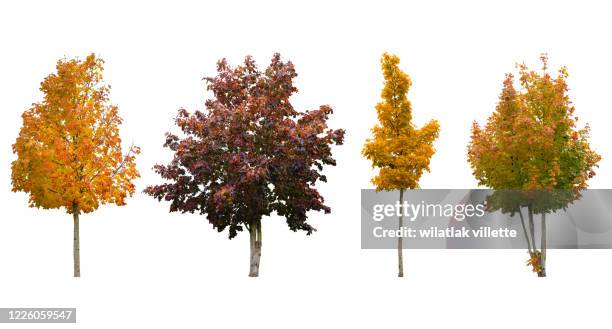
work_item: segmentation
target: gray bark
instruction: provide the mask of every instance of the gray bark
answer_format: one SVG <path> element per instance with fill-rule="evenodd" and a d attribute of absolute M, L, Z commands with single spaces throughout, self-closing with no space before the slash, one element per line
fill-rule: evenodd
<path fill-rule="evenodd" d="M 404 275 L 403 260 L 403 241 L 401 236 L 399 236 L 398 239 L 398 243 L 397 247 L 398 253 L 398 277 L 403 277 Z M 399 222 L 399 227 L 400 231 L 403 226 L 403 212 L 400 211 Z M 399 198 L 400 206 L 403 202 L 403 197 L 404 189 L 400 189 L 400 196 Z"/>
<path fill-rule="evenodd" d="M 532 250 L 532 244 L 529 237 L 529 234 L 528 234 L 525 222 L 524 217 L 520 208 L 519 208 L 518 212 L 519 212 L 522 227 L 527 244 L 528 248 L 528 250 L 531 254 Z"/>
<path fill-rule="evenodd" d="M 251 223 L 249 228 L 250 238 L 250 266 L 249 277 L 259 277 L 259 270 L 261 254 L 262 240 L 261 241 L 262 235 L 261 220 Z"/>
<path fill-rule="evenodd" d="M 534 253 L 536 250 L 535 230 L 534 228 L 535 226 L 534 224 L 533 211 L 531 206 L 528 206 L 529 230 L 530 228 L 531 239 Z"/>
<path fill-rule="evenodd" d="M 537 273 L 539 277 L 546 277 L 546 251 L 547 247 L 546 230 L 546 214 L 542 212 L 541 221 L 541 254 L 540 261 L 541 271 Z"/>
<path fill-rule="evenodd" d="M 74 273 L 74 277 L 80 277 L 80 249 L 79 226 L 79 209 L 75 207 L 73 210 L 74 233 L 73 242 Z"/>

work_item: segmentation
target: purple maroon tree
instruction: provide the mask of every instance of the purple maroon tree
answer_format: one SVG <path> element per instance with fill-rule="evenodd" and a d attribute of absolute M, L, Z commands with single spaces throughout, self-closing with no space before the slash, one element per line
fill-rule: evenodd
<path fill-rule="evenodd" d="M 324 165 L 336 165 L 330 146 L 343 144 L 344 130 L 327 128 L 327 120 L 332 111 L 331 106 L 323 105 L 316 110 L 301 112 L 294 109 L 289 99 L 298 90 L 292 83 L 297 74 L 291 61 L 283 62 L 279 54 L 275 54 L 265 71 L 260 71 L 251 57 L 247 56 L 242 65 L 232 68 L 224 58 L 217 63 L 217 76 L 203 79 L 214 96 L 205 102 L 205 110 L 192 113 L 180 108 L 175 121 L 182 132 L 182 137 L 168 132 L 164 146 L 175 152 L 172 161 L 166 165 L 155 165 L 154 170 L 167 182 L 146 188 L 144 192 L 160 200 L 170 201 L 170 211 L 205 214 L 209 222 L 220 232 L 228 230 L 230 239 L 246 229 L 250 236 L 250 276 L 258 277 L 262 243 L 262 218 L 275 213 L 285 218 L 289 228 L 294 231 L 303 230 L 309 235 L 316 230 L 307 222 L 309 210 L 331 212 L 314 185 L 319 181 L 326 182 L 326 177 L 322 172 Z"/>

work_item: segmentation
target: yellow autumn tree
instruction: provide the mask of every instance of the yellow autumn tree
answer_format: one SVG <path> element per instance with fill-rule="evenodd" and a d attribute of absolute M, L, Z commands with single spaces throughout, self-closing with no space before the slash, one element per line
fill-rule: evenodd
<path fill-rule="evenodd" d="M 118 107 L 109 103 L 110 87 L 103 82 L 103 60 L 91 54 L 85 60 L 71 59 L 58 60 L 56 68 L 57 72 L 48 75 L 41 84 L 40 89 L 45 97 L 22 114 L 23 124 L 12 150 L 18 157 L 12 164 L 12 188 L 14 192 L 22 191 L 29 193 L 29 206 L 46 209 L 63 208 L 73 217 L 74 225 L 74 277 L 80 277 L 79 214 L 95 211 L 100 204 L 113 203 L 120 206 L 125 204 L 126 197 L 133 194 L 135 188 L 131 180 L 140 176 L 135 165 L 135 155 L 139 153 L 139 147 L 131 146 L 124 156 L 118 130 L 122 120 L 118 113 Z"/>
<path fill-rule="evenodd" d="M 399 190 L 399 202 L 403 203 L 403 194 L 405 189 L 415 189 L 419 187 L 418 183 L 424 171 L 429 171 L 430 160 L 435 152 L 433 144 L 439 133 L 439 123 L 434 119 L 418 130 L 412 122 L 412 111 L 411 104 L 407 97 L 407 93 L 412 83 L 410 77 L 398 67 L 400 60 L 397 56 L 384 53 L 381 59 L 381 65 L 385 82 L 381 93 L 382 101 L 376 105 L 376 109 L 379 123 L 372 128 L 373 138 L 367 139 L 362 152 L 364 157 L 371 161 L 373 167 L 379 169 L 378 175 L 373 178 L 372 182 L 378 191 L 383 190 Z M 398 237 L 398 276 L 403 277 L 402 237 Z M 400 213 L 399 220 L 399 227 L 403 227 L 403 217 Z"/>

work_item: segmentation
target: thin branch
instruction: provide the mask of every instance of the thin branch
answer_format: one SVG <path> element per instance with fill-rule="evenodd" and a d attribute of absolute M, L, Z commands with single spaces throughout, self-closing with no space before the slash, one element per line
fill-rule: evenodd
<path fill-rule="evenodd" d="M 66 167 L 67 167 L 65 163 L 64 165 L 64 163 L 59 161 L 55 159 L 52 159 L 51 161 L 56 164 L 59 165 Z"/>
<path fill-rule="evenodd" d="M 128 153 L 125 155 L 122 161 L 116 169 L 112 172 L 111 177 L 113 177 L 117 174 L 119 173 L 119 172 L 125 165 L 129 156 L 130 156 L 133 150 L 134 145 L 132 141 L 132 144 L 130 145 Z M 90 182 L 91 182 L 100 175 L 100 171 L 98 171 L 91 177 Z"/>
<path fill-rule="evenodd" d="M 120 164 L 111 175 L 111 177 L 114 177 L 125 165 L 129 157 L 133 150 L 134 145 L 133 142 L 132 142 L 129 148 L 129 150 L 127 154 L 125 156 L 123 160 Z"/>

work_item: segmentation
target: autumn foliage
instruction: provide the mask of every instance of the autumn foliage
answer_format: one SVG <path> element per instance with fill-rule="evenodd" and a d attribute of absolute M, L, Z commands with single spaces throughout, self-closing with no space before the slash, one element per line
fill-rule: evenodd
<path fill-rule="evenodd" d="M 167 133 L 164 146 L 174 152 L 174 157 L 168 165 L 155 165 L 154 170 L 167 182 L 146 188 L 145 192 L 158 199 L 170 201 L 170 211 L 205 214 L 209 222 L 220 232 L 227 229 L 230 239 L 245 229 L 251 234 L 251 276 L 258 276 L 261 251 L 262 218 L 275 212 L 284 218 L 292 231 L 303 230 L 309 234 L 316 230 L 307 222 L 309 210 L 331 212 L 314 185 L 319 181 L 326 182 L 327 178 L 322 172 L 324 165 L 336 165 L 331 152 L 331 145 L 343 143 L 344 130 L 328 129 L 327 120 L 332 111 L 330 106 L 324 105 L 315 110 L 299 112 L 290 104 L 290 97 L 298 91 L 292 81 L 297 75 L 292 62 L 283 62 L 277 53 L 264 71 L 259 70 L 251 57 L 246 57 L 242 65 L 230 67 L 224 58 L 217 63 L 217 76 L 205 78 L 207 89 L 214 96 L 205 102 L 206 110 L 190 113 L 183 109 L 179 110 L 175 123 L 180 128 L 182 135 Z"/>
<path fill-rule="evenodd" d="M 400 59 L 396 56 L 384 53 L 381 60 L 381 66 L 385 83 L 381 93 L 382 101 L 376 105 L 376 109 L 379 123 L 372 128 L 373 137 L 367 140 L 362 151 L 364 157 L 371 161 L 373 167 L 379 169 L 378 175 L 371 179 L 377 190 L 400 190 L 400 202 L 402 202 L 404 189 L 418 189 L 418 183 L 424 171 L 429 171 L 430 160 L 435 152 L 433 144 L 439 133 L 439 125 L 436 120 L 432 120 L 421 128 L 417 128 L 412 122 L 412 107 L 407 95 L 412 82 L 409 76 L 399 68 Z M 399 276 L 403 276 L 402 253 L 401 237 L 398 241 L 399 265 Z M 400 216 L 400 228 L 403 220 Z"/>
<path fill-rule="evenodd" d="M 118 113 L 118 107 L 109 103 L 110 87 L 104 83 L 102 75 L 104 61 L 91 53 L 85 60 L 65 59 L 57 62 L 57 72 L 47 76 L 41 84 L 40 90 L 44 95 L 43 101 L 35 104 L 22 114 L 23 124 L 13 148 L 17 158 L 12 164 L 12 180 L 13 192 L 22 191 L 28 193 L 30 206 L 47 209 L 56 208 L 63 208 L 75 218 L 75 276 L 79 276 L 78 259 L 78 214 L 95 211 L 101 204 L 110 203 L 124 206 L 126 198 L 134 192 L 133 179 L 139 176 L 134 161 L 140 150 L 136 147 L 131 147 L 125 156 L 122 152 L 119 128 L 122 121 Z"/>
<path fill-rule="evenodd" d="M 529 263 L 540 276 L 545 276 L 546 238 L 545 214 L 564 208 L 580 196 L 579 191 L 587 187 L 589 179 L 595 175 L 594 170 L 601 158 L 589 145 L 589 125 L 578 128 L 574 107 L 568 95 L 568 71 L 564 66 L 559 69 L 556 78 L 549 73 L 547 55 L 541 55 L 542 71 L 532 71 L 524 64 L 517 65 L 519 72 L 519 90 L 515 88 L 514 76 L 507 73 L 496 109 L 483 128 L 474 121 L 468 152 L 468 159 L 475 177 L 480 184 L 497 190 L 491 207 L 513 214 L 518 213 L 522 220 L 530 256 Z M 542 214 L 542 227 L 541 248 L 537 250 L 533 229 L 533 214 Z M 525 225 L 521 208 L 527 208 L 529 223 Z"/>
<path fill-rule="evenodd" d="M 407 95 L 412 82 L 409 76 L 398 68 L 400 60 L 397 56 L 384 53 L 381 63 L 385 84 L 381 93 L 382 101 L 376 105 L 376 109 L 379 123 L 372 128 L 373 138 L 367 140 L 363 149 L 363 155 L 372 162 L 372 166 L 379 169 L 378 175 L 373 178 L 372 182 L 378 190 L 393 190 L 418 188 L 418 183 L 424 171 L 428 171 L 430 160 L 435 152 L 433 144 L 439 133 L 439 125 L 436 120 L 432 120 L 421 128 L 417 128 L 412 122 L 412 107 Z"/>

